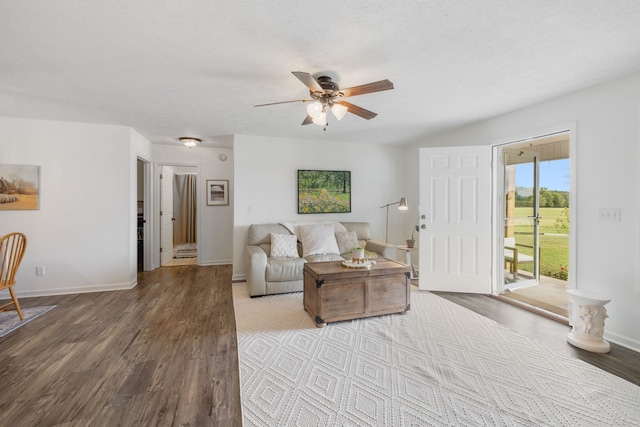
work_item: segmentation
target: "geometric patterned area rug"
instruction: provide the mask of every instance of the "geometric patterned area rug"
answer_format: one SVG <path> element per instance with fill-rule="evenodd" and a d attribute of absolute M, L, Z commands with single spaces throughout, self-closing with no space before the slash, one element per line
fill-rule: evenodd
<path fill-rule="evenodd" d="M 15 330 L 56 307 L 55 305 L 51 306 L 45 306 L 26 308 L 22 308 L 22 312 L 24 320 L 20 321 L 20 318 L 15 310 L 12 311 L 0 312 L 0 338 Z"/>
<path fill-rule="evenodd" d="M 241 397 L 244 426 L 561 426 L 640 425 L 640 387 L 575 358 L 559 353 L 542 343 L 428 292 L 422 292 L 412 285 L 411 308 L 407 315 L 396 314 L 329 324 L 324 328 L 317 328 L 303 308 L 302 292 L 250 299 L 245 283 L 234 283 L 233 287 L 240 368 Z"/>

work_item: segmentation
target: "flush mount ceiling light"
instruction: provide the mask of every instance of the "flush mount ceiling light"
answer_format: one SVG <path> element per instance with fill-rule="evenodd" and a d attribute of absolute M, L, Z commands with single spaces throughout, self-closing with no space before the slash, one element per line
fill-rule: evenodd
<path fill-rule="evenodd" d="M 197 138 L 191 137 L 182 137 L 178 138 L 184 145 L 190 148 L 192 148 L 196 146 L 201 143 L 202 140 Z"/>
<path fill-rule="evenodd" d="M 354 114 L 368 120 L 374 118 L 377 114 L 358 106 L 342 100 L 344 98 L 393 89 L 393 83 L 388 80 L 383 80 L 349 88 L 345 89 L 340 89 L 339 85 L 332 81 L 331 77 L 325 76 L 320 76 L 315 78 L 309 73 L 296 71 L 292 73 L 308 88 L 311 99 L 304 99 L 255 105 L 256 107 L 294 102 L 307 102 L 311 103 L 307 107 L 307 116 L 301 125 L 306 125 L 312 123 L 323 126 L 326 131 L 327 121 L 327 110 L 330 110 L 337 119 L 341 120 L 347 112 Z"/>

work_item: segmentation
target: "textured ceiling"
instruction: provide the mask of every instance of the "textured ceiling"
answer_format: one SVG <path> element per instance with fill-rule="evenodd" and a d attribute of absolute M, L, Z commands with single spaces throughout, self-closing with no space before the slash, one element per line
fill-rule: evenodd
<path fill-rule="evenodd" d="M 640 1 L 631 0 L 536 0 L 524 1 L 502 0 L 303 1 L 283 0 L 110 0 L 9 0 L 0 2 L 0 116 L 34 118 L 132 126 L 154 143 L 178 144 L 177 136 L 203 137 L 208 145 L 224 145 L 232 134 L 366 142 L 380 144 L 402 144 L 456 126 L 483 119 L 640 70 Z M 290 72 L 305 71 L 315 75 L 329 75 L 344 88 L 389 78 L 396 89 L 349 98 L 350 102 L 378 113 L 370 122 L 350 113 L 340 123 L 331 117 L 326 133 L 317 125 L 301 126 L 306 104 L 296 103 L 254 108 L 254 104 L 308 98 L 308 90 Z"/>

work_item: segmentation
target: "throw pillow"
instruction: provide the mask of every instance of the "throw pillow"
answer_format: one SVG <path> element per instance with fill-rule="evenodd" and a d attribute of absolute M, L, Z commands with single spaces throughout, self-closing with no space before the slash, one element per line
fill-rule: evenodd
<path fill-rule="evenodd" d="M 340 254 L 344 254 L 348 252 L 353 248 L 359 246 L 359 244 L 357 239 L 357 235 L 355 231 L 351 231 L 349 232 L 336 232 L 335 235 L 339 250 Z"/>
<path fill-rule="evenodd" d="M 303 258 L 309 255 L 326 254 L 333 254 L 340 255 L 334 232 L 334 228 L 332 224 L 314 224 L 312 225 L 301 225 L 299 228 L 300 238 L 303 248 Z"/>
<path fill-rule="evenodd" d="M 275 257 L 293 257 L 298 258 L 297 245 L 297 239 L 295 235 L 287 235 L 281 234 L 271 233 L 271 252 L 270 256 Z"/>

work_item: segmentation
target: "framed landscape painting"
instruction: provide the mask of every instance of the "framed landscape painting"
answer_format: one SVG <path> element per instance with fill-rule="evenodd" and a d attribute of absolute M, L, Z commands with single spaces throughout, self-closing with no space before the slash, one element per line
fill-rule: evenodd
<path fill-rule="evenodd" d="M 331 213 L 346 213 L 351 212 L 351 171 L 298 170 L 298 214 Z"/>
<path fill-rule="evenodd" d="M 229 184 L 229 180 L 206 180 L 207 205 L 214 206 L 229 205 L 229 189 L 228 191 Z"/>
<path fill-rule="evenodd" d="M 0 210 L 38 210 L 39 206 L 40 166 L 26 165 L 18 165 L 0 164 Z"/>

